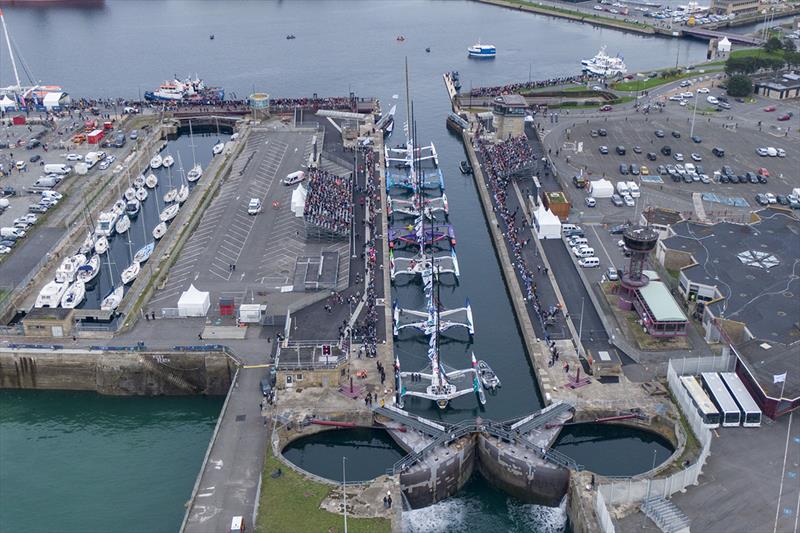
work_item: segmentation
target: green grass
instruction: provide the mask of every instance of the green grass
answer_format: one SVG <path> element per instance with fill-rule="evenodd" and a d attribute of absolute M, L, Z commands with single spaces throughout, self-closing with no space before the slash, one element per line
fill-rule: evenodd
<path fill-rule="evenodd" d="M 285 533 L 309 532 L 318 533 L 343 531 L 343 516 L 320 509 L 321 502 L 332 490 L 331 486 L 307 479 L 284 465 L 269 451 L 263 473 L 256 532 Z M 391 521 L 380 518 L 358 518 L 348 517 L 348 532 L 356 533 L 391 532 Z M 277 478 L 272 478 L 271 473 L 281 467 L 282 475 Z"/>
<path fill-rule="evenodd" d="M 755 57 L 764 58 L 783 59 L 784 57 L 782 51 L 778 51 L 769 53 L 762 48 L 749 48 L 745 49 L 735 50 L 730 53 L 730 58 L 736 58 Z"/>

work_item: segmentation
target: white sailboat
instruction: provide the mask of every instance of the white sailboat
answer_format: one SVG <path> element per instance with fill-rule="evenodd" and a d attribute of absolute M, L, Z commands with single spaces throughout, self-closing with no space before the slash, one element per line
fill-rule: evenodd
<path fill-rule="evenodd" d="M 85 283 L 79 280 L 72 283 L 62 296 L 61 303 L 61 307 L 69 309 L 74 308 L 84 300 L 85 296 Z"/>
<path fill-rule="evenodd" d="M 112 290 L 101 302 L 101 310 L 107 311 L 111 311 L 115 310 L 120 304 L 122 300 L 124 293 L 124 285 L 119 285 Z"/>
<path fill-rule="evenodd" d="M 178 214 L 179 208 L 179 204 L 172 204 L 166 208 L 160 213 L 159 217 L 162 222 L 166 222 L 172 220 Z"/>
<path fill-rule="evenodd" d="M 98 254 L 94 254 L 85 265 L 78 268 L 77 275 L 77 279 L 85 283 L 89 283 L 98 275 L 100 267 L 100 259 Z"/>
<path fill-rule="evenodd" d="M 101 255 L 105 254 L 108 249 L 109 244 L 106 236 L 100 236 L 95 243 L 95 251 Z"/>
<path fill-rule="evenodd" d="M 59 306 L 61 299 L 70 284 L 53 280 L 44 286 L 37 297 L 34 307 L 39 308 L 47 307 L 54 308 Z"/>
<path fill-rule="evenodd" d="M 112 207 L 112 212 L 114 212 L 117 216 L 118 217 L 124 213 L 125 209 L 126 203 L 124 200 L 120 199 L 116 201 L 115 202 Z"/>
<path fill-rule="evenodd" d="M 225 146 L 224 142 L 221 141 L 217 143 L 212 147 L 212 154 L 215 156 L 221 154 L 224 149 L 224 145 Z"/>
<path fill-rule="evenodd" d="M 87 260 L 86 256 L 82 254 L 77 254 L 73 256 L 66 257 L 56 271 L 56 280 L 60 282 L 66 281 L 70 282 L 74 281 L 78 268 L 86 264 Z"/>
<path fill-rule="evenodd" d="M 126 207 L 126 215 L 129 217 L 136 217 L 140 210 L 141 204 L 139 200 L 134 198 L 127 202 Z"/>
<path fill-rule="evenodd" d="M 144 174 L 141 174 L 135 178 L 133 184 L 136 189 L 141 189 L 145 184 L 145 178 Z"/>
<path fill-rule="evenodd" d="M 161 222 L 155 226 L 152 232 L 153 237 L 158 240 L 166 233 L 167 229 L 166 222 Z"/>
<path fill-rule="evenodd" d="M 139 263 L 134 261 L 129 267 L 122 271 L 121 278 L 123 285 L 128 284 L 135 280 L 139 274 L 141 269 Z"/>
<path fill-rule="evenodd" d="M 131 224 L 130 220 L 127 215 L 123 213 L 116 223 L 115 228 L 117 233 L 120 234 L 127 232 Z"/>
<path fill-rule="evenodd" d="M 176 197 L 177 202 L 180 204 L 184 203 L 188 198 L 189 193 L 189 189 L 188 185 L 184 183 L 179 187 Z"/>
<path fill-rule="evenodd" d="M 166 168 L 172 167 L 171 166 L 175 163 L 174 158 L 170 155 L 168 155 L 163 158 L 162 162 L 162 166 Z"/>
<path fill-rule="evenodd" d="M 140 201 L 140 202 L 144 202 L 147 198 L 148 197 L 148 193 L 146 188 L 143 187 L 136 190 L 136 199 Z"/>
<path fill-rule="evenodd" d="M 89 233 L 83 243 L 79 249 L 79 253 L 86 255 L 90 254 L 94 250 L 95 244 L 94 239 L 92 233 Z"/>
<path fill-rule="evenodd" d="M 136 252 L 132 260 L 139 263 L 144 263 L 149 259 L 153 252 L 156 243 L 150 242 Z"/>
<path fill-rule="evenodd" d="M 155 170 L 161 167 L 163 162 L 162 158 L 160 154 L 156 154 L 150 161 L 150 167 Z"/>
<path fill-rule="evenodd" d="M 156 175 L 152 173 L 151 173 L 149 174 L 148 174 L 145 180 L 145 185 L 149 188 L 153 189 L 154 188 L 158 185 L 158 179 Z"/>
<path fill-rule="evenodd" d="M 136 190 L 134 187 L 128 187 L 125 192 L 124 195 L 125 199 L 129 201 L 134 199 L 135 198 Z"/>
<path fill-rule="evenodd" d="M 168 177 L 170 186 L 168 191 L 163 195 L 163 199 L 165 203 L 169 203 L 174 202 L 178 191 L 172 184 L 172 178 L 171 169 L 169 169 Z M 173 161 L 170 166 L 175 162 Z"/>
<path fill-rule="evenodd" d="M 198 180 L 202 177 L 203 171 L 201 164 L 194 164 L 190 170 L 187 175 L 187 180 L 190 182 L 194 182 Z"/>

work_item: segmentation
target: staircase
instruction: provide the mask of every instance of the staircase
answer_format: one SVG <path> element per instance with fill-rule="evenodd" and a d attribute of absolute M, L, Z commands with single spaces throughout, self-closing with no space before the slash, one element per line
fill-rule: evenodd
<path fill-rule="evenodd" d="M 511 426 L 511 429 L 520 433 L 524 434 L 541 427 L 554 420 L 563 414 L 575 408 L 567 402 L 557 402 L 517 422 Z"/>
<path fill-rule="evenodd" d="M 642 512 L 649 518 L 665 533 L 690 533 L 690 521 L 682 511 L 670 501 L 660 497 L 649 497 L 642 502 L 641 507 Z"/>

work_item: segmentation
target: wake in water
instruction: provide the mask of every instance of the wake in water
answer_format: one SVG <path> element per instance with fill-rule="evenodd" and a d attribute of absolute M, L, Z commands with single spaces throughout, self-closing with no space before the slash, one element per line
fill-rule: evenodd
<path fill-rule="evenodd" d="M 473 486 L 462 494 L 425 508 L 409 511 L 403 513 L 402 529 L 404 533 L 461 533 L 491 531 L 497 531 L 527 533 L 565 533 L 567 529 L 566 498 L 561 503 L 559 507 L 549 507 L 532 504 L 526 504 L 496 491 L 480 487 L 481 496 L 477 492 L 478 487 Z"/>

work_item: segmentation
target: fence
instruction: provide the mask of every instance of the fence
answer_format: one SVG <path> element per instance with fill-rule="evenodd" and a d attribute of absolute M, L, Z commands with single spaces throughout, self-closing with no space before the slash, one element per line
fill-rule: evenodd
<path fill-rule="evenodd" d="M 602 494 L 599 490 L 595 492 L 594 508 L 597 515 L 599 527 L 603 533 L 615 533 L 615 528 Z"/>
<path fill-rule="evenodd" d="M 680 383 L 679 376 L 704 372 L 723 372 L 732 370 L 734 360 L 730 353 L 716 357 L 670 359 L 668 367 L 668 385 L 701 446 L 701 450 L 697 461 L 683 470 L 665 478 L 656 479 L 612 478 L 610 483 L 601 484 L 598 489 L 605 501 L 612 505 L 621 504 L 637 503 L 649 497 L 656 498 L 667 498 L 676 492 L 683 490 L 690 485 L 696 485 L 706 460 L 710 453 L 711 433 L 704 425 L 702 419 L 694 408 L 688 393 Z"/>

